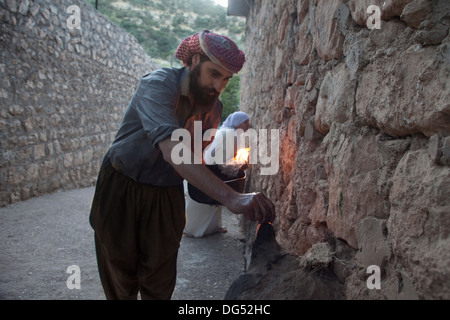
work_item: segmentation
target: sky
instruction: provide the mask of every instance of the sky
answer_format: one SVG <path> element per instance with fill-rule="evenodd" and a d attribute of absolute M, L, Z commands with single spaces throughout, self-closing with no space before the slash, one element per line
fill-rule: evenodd
<path fill-rule="evenodd" d="M 228 6 L 228 0 L 213 0 L 215 3 L 223 6 L 226 7 Z"/>

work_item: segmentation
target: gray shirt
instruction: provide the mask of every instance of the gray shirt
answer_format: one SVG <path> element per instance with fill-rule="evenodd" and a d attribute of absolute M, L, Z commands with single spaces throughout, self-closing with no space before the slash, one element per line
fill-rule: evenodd
<path fill-rule="evenodd" d="M 194 114 L 194 109 L 188 97 L 189 91 L 189 68 L 163 68 L 146 75 L 141 79 L 137 89 L 128 106 L 114 141 L 110 147 L 109 156 L 112 166 L 117 170 L 135 181 L 156 186 L 172 186 L 181 184 L 183 180 L 176 172 L 171 165 L 165 161 L 159 148 L 158 143 L 167 138 L 178 128 L 185 128 L 191 131 L 193 141 L 193 121 L 202 121 L 203 132 L 208 129 L 216 128 L 219 124 L 223 106 L 219 100 L 210 112 Z"/>

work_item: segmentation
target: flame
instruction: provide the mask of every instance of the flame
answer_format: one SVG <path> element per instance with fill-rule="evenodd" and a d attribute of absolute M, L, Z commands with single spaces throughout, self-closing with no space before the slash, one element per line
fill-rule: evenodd
<path fill-rule="evenodd" d="M 261 226 L 261 224 L 258 224 L 256 230 L 255 237 L 255 239 L 257 235 Z"/>
<path fill-rule="evenodd" d="M 234 162 L 238 164 L 244 164 L 248 163 L 249 159 L 249 148 L 242 148 L 238 150 L 235 159 L 234 157 Z"/>

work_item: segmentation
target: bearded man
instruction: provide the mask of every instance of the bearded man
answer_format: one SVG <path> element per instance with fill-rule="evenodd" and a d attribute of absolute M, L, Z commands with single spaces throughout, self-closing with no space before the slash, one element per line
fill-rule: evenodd
<path fill-rule="evenodd" d="M 139 292 L 142 299 L 170 299 L 175 288 L 177 255 L 185 224 L 185 201 L 183 187 L 183 178 L 203 192 L 226 206 L 232 213 L 244 215 L 249 220 L 262 222 L 275 219 L 274 205 L 261 193 L 243 194 L 236 192 L 217 177 L 204 164 L 174 164 L 171 158 L 172 149 L 180 142 L 171 140 L 171 135 L 176 129 L 185 128 L 193 133 L 194 121 L 201 121 L 203 131 L 218 127 L 221 118 L 222 104 L 218 98 L 232 76 L 240 71 L 245 61 L 245 55 L 231 39 L 205 30 L 182 40 L 175 55 L 185 64 L 184 68 L 162 68 L 143 77 L 126 111 L 116 136 L 104 159 L 98 178 L 90 215 L 90 223 L 94 230 L 98 267 L 103 288 L 107 299 L 136 299 Z"/>

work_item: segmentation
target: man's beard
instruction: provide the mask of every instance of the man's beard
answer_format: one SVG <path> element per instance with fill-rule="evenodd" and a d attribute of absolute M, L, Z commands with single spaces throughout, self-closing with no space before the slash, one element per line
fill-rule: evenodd
<path fill-rule="evenodd" d="M 193 96 L 195 103 L 196 104 L 202 107 L 203 111 L 209 111 L 216 103 L 219 97 L 220 93 L 213 88 L 209 88 L 205 86 L 201 86 L 199 81 L 200 77 L 200 70 L 201 64 L 199 64 L 191 71 L 190 76 L 190 90 Z"/>

